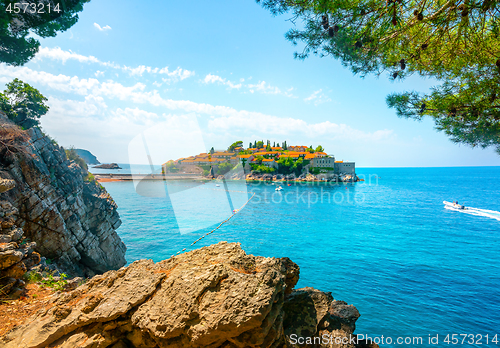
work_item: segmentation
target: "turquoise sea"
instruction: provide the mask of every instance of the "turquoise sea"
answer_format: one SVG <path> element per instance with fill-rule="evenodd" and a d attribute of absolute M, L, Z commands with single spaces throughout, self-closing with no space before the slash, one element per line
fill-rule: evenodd
<path fill-rule="evenodd" d="M 158 182 L 146 189 L 138 187 L 139 195 L 132 182 L 109 182 L 103 184 L 118 204 L 123 223 L 118 232 L 128 248 L 126 256 L 128 262 L 144 258 L 160 261 L 181 250 L 212 229 L 232 213 L 227 206 L 228 198 L 236 209 L 255 193 L 247 205 L 228 222 L 195 245 L 199 247 L 223 241 L 240 242 L 247 253 L 264 256 L 289 257 L 300 266 L 301 272 L 298 287 L 311 286 L 324 291 L 331 291 L 334 297 L 355 305 L 362 315 L 357 324 L 356 333 L 377 337 L 393 338 L 393 344 L 381 344 L 382 347 L 423 347 L 448 346 L 443 339 L 449 334 L 484 335 L 481 341 L 477 335 L 471 345 L 470 335 L 461 347 L 500 347 L 500 216 L 494 212 L 500 212 L 500 167 L 460 167 L 456 168 L 362 168 L 357 170 L 367 181 L 353 184 L 328 185 L 324 184 L 283 186 L 282 192 L 275 192 L 275 185 L 228 183 L 229 197 L 224 190 L 224 185 L 216 186 L 214 182 L 195 187 L 194 182 L 169 182 L 167 197 L 154 197 L 156 191 L 163 196 L 166 183 Z M 443 200 L 457 201 L 467 206 L 491 211 L 474 215 L 444 208 Z M 396 344 L 397 337 L 423 337 L 423 344 Z M 439 345 L 428 344 L 428 336 L 439 336 Z M 207 215 L 216 218 L 204 225 Z M 210 201 L 209 191 L 214 192 L 214 203 Z M 179 201 L 174 194 L 188 199 Z M 490 342 L 497 335 L 499 343 Z"/>

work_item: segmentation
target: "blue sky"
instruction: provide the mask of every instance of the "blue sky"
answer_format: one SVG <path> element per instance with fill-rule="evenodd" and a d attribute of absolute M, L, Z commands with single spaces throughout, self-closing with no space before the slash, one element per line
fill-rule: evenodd
<path fill-rule="evenodd" d="M 500 157 L 491 149 L 475 149 L 451 143 L 445 135 L 434 130 L 432 121 L 416 122 L 397 118 L 393 110 L 387 108 L 385 98 L 390 92 L 408 90 L 427 91 L 435 82 L 414 77 L 402 82 L 391 82 L 387 76 L 360 79 L 334 59 L 312 57 L 303 61 L 292 59 L 296 48 L 283 37 L 291 25 L 288 15 L 274 17 L 252 0 L 238 1 L 152 1 L 144 2 L 96 0 L 86 4 L 77 24 L 57 37 L 41 40 L 42 47 L 35 60 L 18 69 L 0 64 L 0 85 L 4 84 L 17 77 L 33 85 L 49 98 L 50 112 L 42 118 L 42 127 L 62 145 L 88 149 L 103 162 L 129 162 L 129 145 L 134 138 L 149 129 L 162 129 L 176 123 L 185 132 L 201 133 L 206 147 L 224 148 L 234 141 L 243 140 L 245 145 L 254 140 L 287 141 L 289 145 L 321 145 L 338 159 L 356 161 L 358 167 L 411 166 L 451 166 L 500 165 Z M 167 137 L 157 144 L 152 139 L 150 146 L 159 149 L 166 147 L 179 149 L 155 156 L 155 162 L 162 162 L 184 153 L 179 150 L 189 148 L 179 137 Z M 191 125 L 193 118 L 199 125 Z"/>

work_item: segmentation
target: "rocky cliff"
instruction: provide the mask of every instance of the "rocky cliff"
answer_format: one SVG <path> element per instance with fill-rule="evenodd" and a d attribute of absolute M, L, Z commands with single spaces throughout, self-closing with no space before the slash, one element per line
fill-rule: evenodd
<path fill-rule="evenodd" d="M 94 277 L 85 284 L 72 291 L 53 298 L 48 309 L 42 310 L 23 325 L 17 327 L 0 339 L 0 346 L 8 348 L 49 347 L 69 348 L 78 347 L 170 347 L 174 348 L 205 347 L 337 347 L 350 348 L 379 346 L 356 341 L 353 330 L 359 314 L 355 307 L 344 302 L 334 300 L 331 294 L 310 288 L 293 289 L 299 278 L 299 267 L 287 258 L 278 259 L 247 255 L 237 243 L 221 243 L 179 255 L 155 264 L 150 260 L 136 261 L 129 266 Z"/>
<path fill-rule="evenodd" d="M 25 283 L 22 278 L 26 271 L 39 263 L 41 259 L 39 254 L 34 251 L 37 243 L 28 241 L 23 237 L 24 231 L 15 225 L 14 215 L 18 212 L 9 202 L 0 200 L 0 299 L 9 298 L 16 298 L 20 296 L 23 290 Z M 0 179 L 0 194 L 9 191 L 15 187 L 14 180 Z"/>
<path fill-rule="evenodd" d="M 111 269 L 117 269 L 125 264 L 124 254 L 126 249 L 116 232 L 121 222 L 117 211 L 117 206 L 107 192 L 97 182 L 86 179 L 86 172 L 75 163 L 67 159 L 63 148 L 54 143 L 37 128 L 32 128 L 27 131 L 22 131 L 8 120 L 4 114 L 0 113 L 0 178 L 15 180 L 15 187 L 3 193 L 1 199 L 9 202 L 17 210 L 14 223 L 24 230 L 24 235 L 37 244 L 36 249 L 40 254 L 57 262 L 59 268 L 73 275 L 92 276 L 97 273 L 102 273 Z"/>

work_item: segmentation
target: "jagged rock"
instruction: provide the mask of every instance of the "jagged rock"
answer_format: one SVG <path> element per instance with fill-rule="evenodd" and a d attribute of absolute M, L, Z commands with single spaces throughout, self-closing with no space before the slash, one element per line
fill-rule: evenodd
<path fill-rule="evenodd" d="M 340 329 L 350 333 L 353 333 L 355 329 L 355 323 L 360 316 L 359 311 L 353 305 L 349 305 L 343 301 L 338 301 L 333 301 L 329 310 L 329 324 L 333 327 L 334 325 L 336 329 Z"/>
<path fill-rule="evenodd" d="M 39 264 L 41 260 L 40 254 L 36 252 L 32 252 L 29 256 L 24 259 L 23 262 L 28 270 Z"/>
<path fill-rule="evenodd" d="M 10 250 L 14 250 L 19 247 L 18 246 L 17 243 L 13 242 L 9 242 L 11 243 L 0 243 L 0 252 L 4 252 Z"/>
<path fill-rule="evenodd" d="M 1 272 L 2 277 L 12 278 L 16 278 L 16 279 L 20 278 L 26 273 L 27 269 L 24 263 L 23 262 L 19 262 L 5 269 Z"/>
<path fill-rule="evenodd" d="M 14 180 L 12 180 L 0 178 L 0 193 L 2 193 L 10 190 L 15 187 L 15 183 Z"/>
<path fill-rule="evenodd" d="M 3 297 L 8 295 L 16 283 L 17 280 L 14 278 L 4 278 L 2 285 L 0 288 L 0 296 L 2 296 Z"/>
<path fill-rule="evenodd" d="M 22 238 L 23 234 L 23 230 L 18 228 L 16 228 L 7 233 L 9 234 L 8 235 L 11 239 L 11 240 L 16 242 L 20 240 Z"/>
<path fill-rule="evenodd" d="M 16 299 L 20 297 L 24 291 L 22 288 L 14 287 L 13 287 L 10 292 L 9 294 L 10 298 L 15 299 Z"/>
<path fill-rule="evenodd" d="M 6 250 L 8 251 L 0 252 L 0 270 L 6 269 L 7 268 L 19 262 L 23 259 L 24 255 L 21 251 L 15 250 Z"/>
<path fill-rule="evenodd" d="M 76 277 L 72 279 L 67 281 L 67 282 L 64 286 L 64 290 L 69 291 L 74 290 L 85 281 L 84 280 L 82 277 Z"/>
<path fill-rule="evenodd" d="M 285 278 L 285 282 L 287 286 L 285 290 L 285 295 L 288 295 L 292 293 L 293 289 L 299 280 L 300 270 L 299 266 L 289 259 L 289 258 L 285 257 L 281 258 L 286 270 Z"/>
<path fill-rule="evenodd" d="M 28 348 L 54 346 L 62 348 L 85 347 L 235 347 L 294 347 L 287 338 L 294 330 L 316 337 L 320 327 L 325 331 L 325 320 L 330 314 L 332 298 L 331 294 L 308 288 L 296 290 L 285 296 L 298 281 L 299 267 L 288 259 L 265 258 L 246 254 L 237 243 L 221 243 L 173 257 L 155 264 L 150 260 L 141 260 L 119 270 L 98 275 L 76 289 L 52 299 L 50 309 L 39 312 L 23 325 L 15 328 L 0 339 L 0 346 L 7 348 Z M 330 334 L 346 337 L 346 332 L 338 330 Z"/>
<path fill-rule="evenodd" d="M 309 287 L 307 288 L 298 289 L 292 292 L 285 302 L 285 313 L 287 313 L 285 320 L 285 335 L 290 336 L 292 333 L 302 337 L 312 337 L 317 332 L 318 326 L 328 312 L 330 304 L 333 300 L 331 293 L 326 293 Z"/>
<path fill-rule="evenodd" d="M 103 188 L 94 182 L 84 180 L 83 171 L 77 164 L 67 159 L 63 148 L 55 144 L 38 129 L 34 127 L 23 133 L 26 137 L 18 142 L 17 147 L 23 149 L 0 160 L 0 177 L 15 182 L 15 187 L 2 194 L 2 198 L 15 208 L 9 219 L 2 218 L 0 227 L 4 229 L 1 234 L 11 236 L 11 241 L 18 241 L 23 234 L 14 228 L 15 224 L 24 231 L 24 236 L 37 244 L 37 252 L 56 261 L 61 269 L 70 275 L 89 276 L 112 269 L 118 269 L 126 263 L 124 256 L 126 249 L 116 232 L 120 222 L 116 204 Z M 19 132 L 19 129 L 0 112 L 0 124 Z"/>
<path fill-rule="evenodd" d="M 14 220 L 11 216 L 18 211 L 8 202 L 4 201 L 0 201 L 0 298 L 10 297 L 11 299 L 19 297 L 23 290 L 24 285 L 24 281 L 20 280 L 27 270 L 25 263 L 27 257 L 31 258 L 36 243 L 24 243 L 20 246 L 17 242 L 22 238 L 23 231 L 13 225 Z M 1 192 L 7 192 L 15 187 L 14 181 L 7 179 L 8 185 L 5 180 L 0 180 L 0 187 L 9 187 Z M 36 261 L 36 257 L 30 260 L 32 265 Z"/>

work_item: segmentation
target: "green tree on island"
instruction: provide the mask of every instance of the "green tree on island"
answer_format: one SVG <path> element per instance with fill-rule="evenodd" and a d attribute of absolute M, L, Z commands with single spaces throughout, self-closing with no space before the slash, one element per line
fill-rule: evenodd
<path fill-rule="evenodd" d="M 320 145 L 318 145 L 315 150 L 315 152 L 324 152 L 324 148 Z"/>
<path fill-rule="evenodd" d="M 229 152 L 233 152 L 235 148 L 239 147 L 243 147 L 243 142 L 241 141 L 237 141 L 235 142 L 229 146 L 228 151 Z"/>
<path fill-rule="evenodd" d="M 7 87 L 0 95 L 0 110 L 6 113 L 8 117 L 20 126 L 26 129 L 39 125 L 39 118 L 47 113 L 50 108 L 45 103 L 48 99 L 37 90 L 30 85 L 16 78 L 5 86 Z"/>
<path fill-rule="evenodd" d="M 454 1 L 436 0 L 306 0 L 302 1 L 282 0 L 255 0 L 274 14 L 292 12 L 294 21 L 300 21 L 300 25 L 286 34 L 287 39 L 296 44 L 301 41 L 304 45 L 302 51 L 295 54 L 296 58 L 303 59 L 312 54 L 340 59 L 342 64 L 363 77 L 369 74 L 381 75 L 385 73 L 392 79 L 403 79 L 414 74 L 439 80 L 442 84 L 434 87 L 431 93 L 426 94 L 413 91 L 392 94 L 387 97 L 388 106 L 395 109 L 398 116 L 418 120 L 428 117 L 433 118 L 437 129 L 446 133 L 454 142 L 483 147 L 493 146 L 500 152 L 500 2 L 490 0 L 479 1 L 461 0 Z"/>
<path fill-rule="evenodd" d="M 15 66 L 23 65 L 35 56 L 38 51 L 41 43 L 30 35 L 34 34 L 42 38 L 53 37 L 59 32 L 65 31 L 72 27 L 78 20 L 78 12 L 83 11 L 83 4 L 91 0 L 50 0 L 43 2 L 19 2 L 11 0 L 2 0 L 0 3 L 0 61 Z M 31 4 L 36 4 L 36 11 L 33 11 Z"/>
<path fill-rule="evenodd" d="M 173 161 L 170 161 L 166 163 L 166 168 L 169 173 L 175 173 L 179 172 L 180 169 L 177 167 Z"/>
<path fill-rule="evenodd" d="M 294 161 L 291 157 L 280 157 L 278 161 L 277 160 L 278 168 L 278 173 L 287 175 L 290 174 L 295 174 L 297 177 L 301 174 L 303 166 L 304 166 L 304 162 L 302 158 L 300 158 Z"/>
<path fill-rule="evenodd" d="M 219 175 L 223 175 L 230 171 L 232 168 L 233 170 L 233 166 L 231 163 L 227 162 L 224 162 L 218 165 L 218 169 L 217 174 Z"/>

